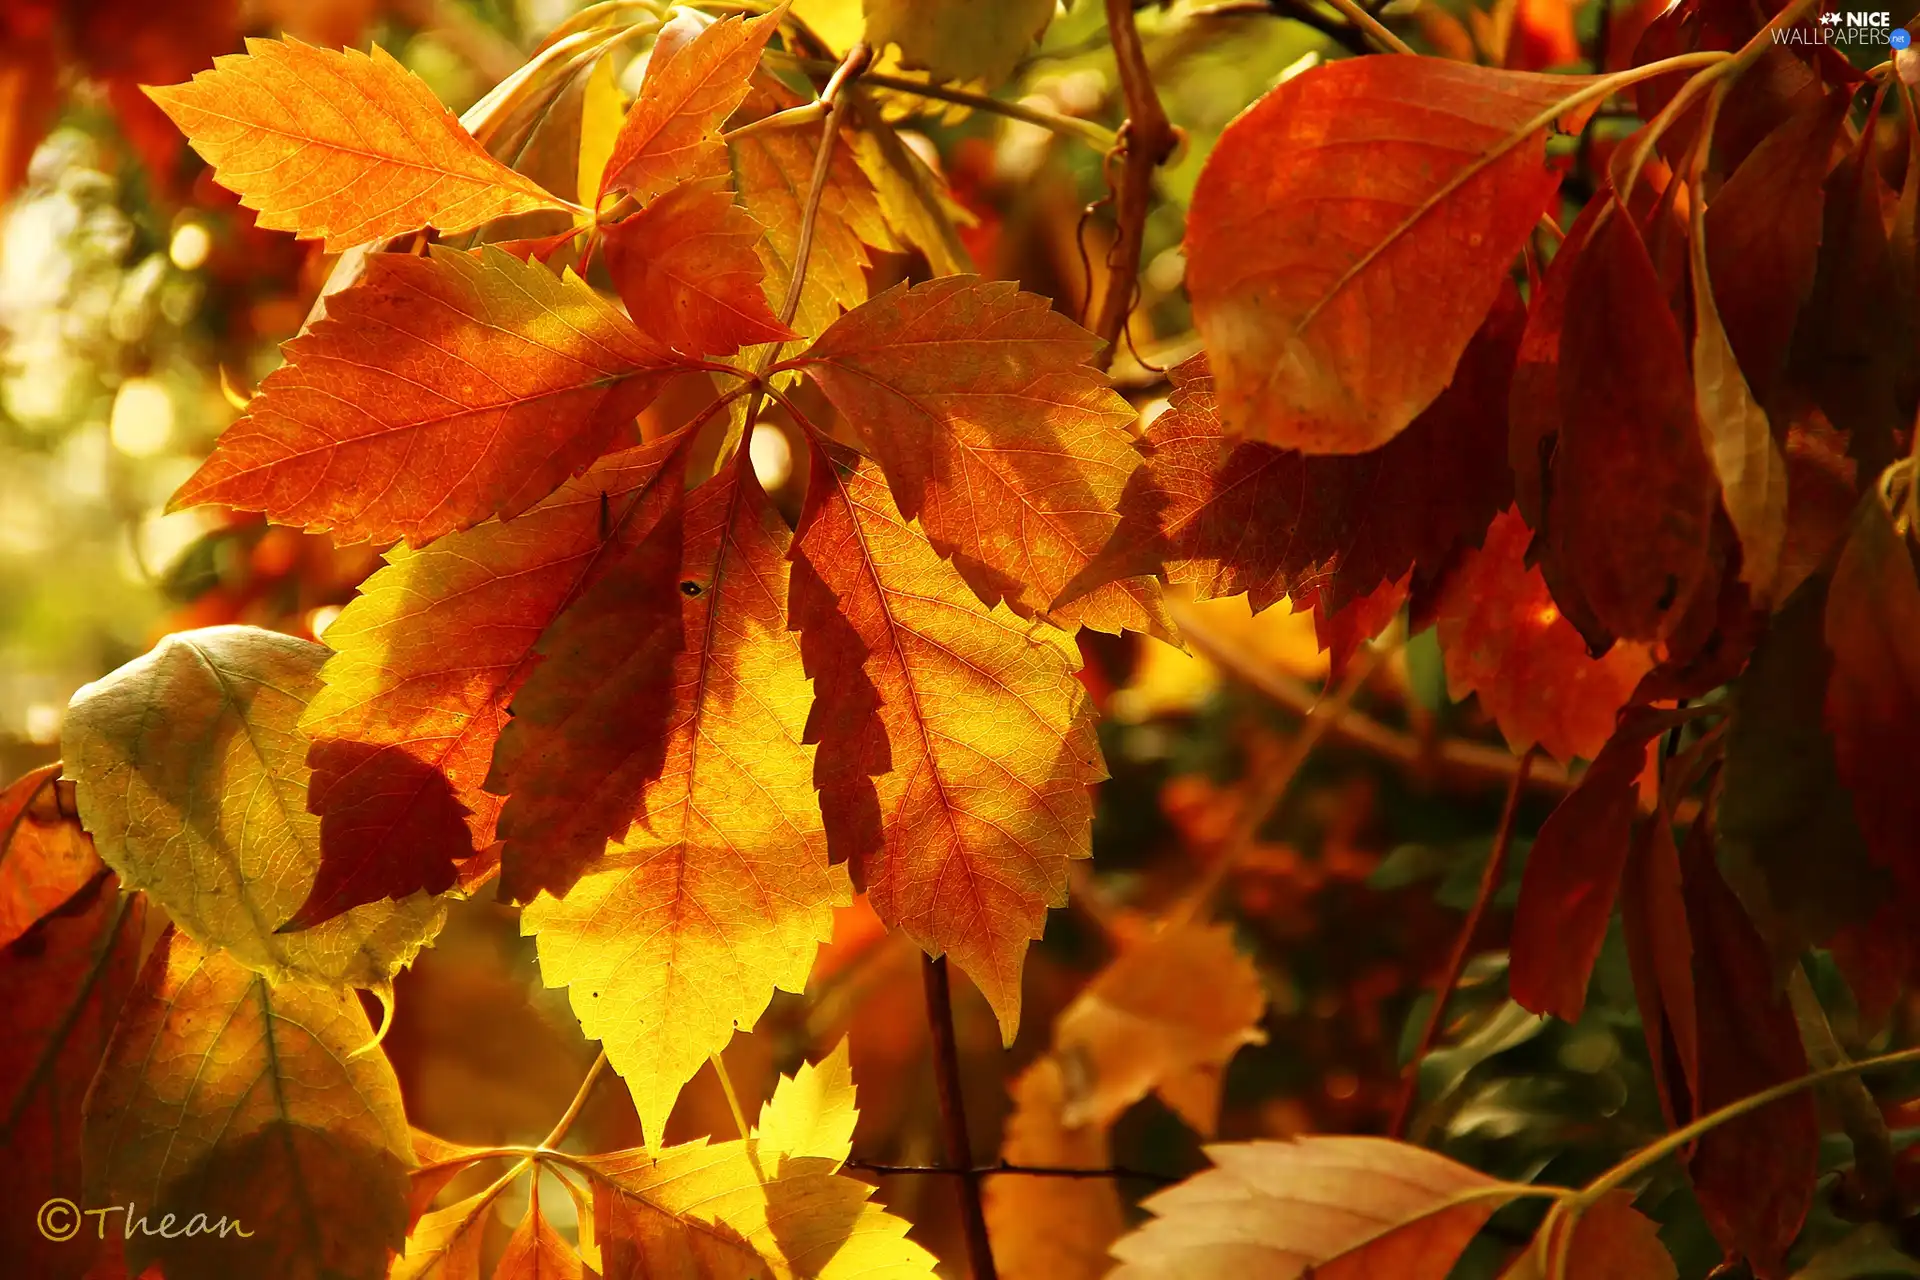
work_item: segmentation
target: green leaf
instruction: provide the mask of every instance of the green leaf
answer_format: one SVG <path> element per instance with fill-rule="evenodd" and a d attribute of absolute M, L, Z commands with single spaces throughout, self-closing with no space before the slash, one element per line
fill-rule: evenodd
<path fill-rule="evenodd" d="M 931 71 L 937 79 L 957 81 L 984 81 L 990 86 L 1003 82 L 1032 44 L 1043 34 L 1056 8 L 1055 0 L 865 0 L 868 39 L 878 49 L 889 43 L 899 46 L 902 65 Z"/>

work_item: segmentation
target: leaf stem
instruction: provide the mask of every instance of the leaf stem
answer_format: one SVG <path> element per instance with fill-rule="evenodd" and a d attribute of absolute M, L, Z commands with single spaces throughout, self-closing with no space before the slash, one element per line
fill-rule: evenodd
<path fill-rule="evenodd" d="M 1178 139 L 1159 99 L 1135 22 L 1133 0 L 1105 0 L 1106 18 L 1128 117 L 1114 142 L 1123 155 L 1123 167 L 1115 198 L 1116 238 L 1107 258 L 1108 272 L 1094 331 L 1104 344 L 1096 360 L 1102 371 L 1111 366 L 1134 302 L 1155 170 L 1172 155 Z"/>
<path fill-rule="evenodd" d="M 937 957 L 923 957 L 923 977 L 928 1023 L 934 1051 L 934 1072 L 946 1157 L 951 1168 L 971 1171 L 973 1164 L 952 1010 L 947 957 Z M 959 1180 L 960 1205 L 972 1280 L 998 1280 L 984 1213 L 980 1178 L 971 1174 Z"/>
<path fill-rule="evenodd" d="M 555 1147 L 565 1136 L 577 1119 L 598 1080 L 608 1064 L 607 1052 L 602 1049 L 589 1069 L 570 1105 L 540 1145 L 542 1149 Z"/>
<path fill-rule="evenodd" d="M 1442 1026 L 1450 995 L 1460 983 L 1474 941 L 1491 902 L 1503 883 L 1515 829 L 1517 812 L 1533 764 L 1540 750 L 1534 745 L 1521 756 L 1510 783 L 1491 852 L 1484 868 L 1476 897 L 1462 925 L 1434 995 L 1434 999 L 1417 1046 L 1407 1066 L 1399 1098 L 1387 1134 L 1396 1140 L 1404 1137 L 1408 1121 L 1419 1091 L 1419 1071 L 1422 1060 L 1431 1052 Z"/>
<path fill-rule="evenodd" d="M 726 1100 L 739 1137 L 745 1140 L 749 1135 L 749 1130 L 739 1098 L 720 1053 L 716 1052 L 710 1055 L 710 1060 Z"/>
<path fill-rule="evenodd" d="M 1416 51 L 1404 41 L 1381 23 L 1371 12 L 1353 0 L 1327 0 L 1338 11 L 1357 29 L 1364 32 L 1385 50 L 1397 54 L 1414 55 Z"/>
<path fill-rule="evenodd" d="M 1019 102 L 889 74 L 868 71 L 861 76 L 862 82 L 872 86 L 929 99 L 947 102 L 1037 126 L 1061 135 L 1075 138 L 1103 152 L 1111 149 L 1118 139 L 1115 132 L 1093 121 L 1044 110 Z M 767 50 L 767 57 L 788 61 L 802 71 L 820 73 L 832 71 L 838 64 L 829 60 L 808 58 L 778 50 Z"/>

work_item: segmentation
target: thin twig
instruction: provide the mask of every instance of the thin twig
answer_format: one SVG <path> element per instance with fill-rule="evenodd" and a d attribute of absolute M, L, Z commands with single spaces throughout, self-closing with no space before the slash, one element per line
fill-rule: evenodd
<path fill-rule="evenodd" d="M 1516 824 L 1517 813 L 1530 771 L 1539 751 L 1535 746 L 1520 757 L 1510 785 L 1490 855 L 1484 867 L 1476 898 L 1464 921 L 1435 992 L 1433 1002 L 1416 1047 L 1406 1069 L 1399 1097 L 1388 1131 L 1390 1138 L 1403 1138 L 1418 1091 L 1419 1068 L 1423 1059 L 1431 1052 L 1442 1027 L 1450 995 L 1460 982 L 1476 938 L 1491 902 L 1503 884 Z"/>
<path fill-rule="evenodd" d="M 948 1167 L 971 1170 L 973 1162 L 953 1020 L 947 958 L 923 958 L 923 975 L 928 1023 L 934 1050 L 934 1073 Z M 979 1179 L 970 1177 L 959 1179 L 960 1205 L 973 1280 L 998 1280 L 987 1229 Z"/>
<path fill-rule="evenodd" d="M 710 1055 L 710 1060 L 723 1092 L 736 1128 L 738 1137 L 744 1139 L 750 1136 L 750 1129 L 745 1117 L 738 1095 L 720 1053 L 716 1052 Z"/>
<path fill-rule="evenodd" d="M 569 1107 L 540 1145 L 542 1149 L 555 1147 L 566 1135 L 578 1117 L 598 1080 L 608 1064 L 607 1052 L 603 1048 L 587 1073 Z"/>
<path fill-rule="evenodd" d="M 1102 368 L 1109 367 L 1118 352 L 1118 341 L 1132 307 L 1143 246 L 1155 170 L 1171 156 L 1178 140 L 1159 100 L 1135 23 L 1132 0 L 1106 0 L 1106 16 L 1127 113 L 1120 139 L 1125 161 L 1116 198 L 1116 239 L 1107 259 L 1109 270 L 1094 331 L 1104 344 L 1098 359 Z"/>
<path fill-rule="evenodd" d="M 883 1176 L 914 1175 L 959 1177 L 976 1180 L 991 1176 L 1006 1175 L 1094 1180 L 1099 1179 L 1130 1180 L 1169 1185 L 1185 1180 L 1186 1175 L 1118 1166 L 1097 1168 L 1038 1166 L 1001 1162 L 992 1165 L 965 1167 L 934 1165 L 891 1164 L 851 1158 L 844 1163 L 846 1168 Z"/>
<path fill-rule="evenodd" d="M 1382 24 L 1371 12 L 1353 0 L 1327 0 L 1359 30 L 1365 32 L 1381 49 L 1392 53 L 1410 55 L 1416 53 L 1410 46 Z"/>

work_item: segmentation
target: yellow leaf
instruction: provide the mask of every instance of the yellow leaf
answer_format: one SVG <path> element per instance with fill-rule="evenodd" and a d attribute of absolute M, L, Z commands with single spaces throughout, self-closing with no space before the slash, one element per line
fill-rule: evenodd
<path fill-rule="evenodd" d="M 567 206 L 491 156 L 434 97 L 430 89 L 376 45 L 371 52 L 321 50 L 294 40 L 248 39 L 246 55 L 226 55 L 185 84 L 146 90 L 247 207 L 260 212 L 259 226 L 323 240 L 330 253 L 426 227 L 451 235 L 514 214 Z"/>
<path fill-rule="evenodd" d="M 150 958 L 123 1014 L 85 1108 L 84 1143 L 88 1206 L 129 1205 L 149 1223 L 126 1228 L 129 1275 L 158 1259 L 169 1276 L 271 1276 L 278 1280 L 379 1280 L 405 1237 L 408 1218 L 406 1172 L 413 1159 L 398 1083 L 383 1054 L 363 1051 L 373 1034 L 356 994 L 302 983 L 275 984 L 177 932 L 169 932 Z M 168 1214 L 174 1215 L 174 1237 L 159 1235 Z M 217 1225 L 221 1218 L 239 1226 L 223 1235 Z"/>
<path fill-rule="evenodd" d="M 1123 1261 L 1113 1280 L 1305 1280 L 1445 1280 L 1466 1245 L 1498 1206 L 1528 1189 L 1492 1178 L 1424 1149 L 1382 1138 L 1317 1136 L 1292 1141 L 1213 1145 L 1206 1150 L 1216 1166 L 1143 1201 L 1153 1219 L 1115 1244 L 1112 1253 Z"/>
<path fill-rule="evenodd" d="M 1034 42 L 1045 32 L 1056 7 L 1056 0 L 865 0 L 867 34 L 877 49 L 891 43 L 899 45 L 903 65 L 931 70 L 940 80 L 985 81 L 990 87 L 1004 81 Z"/>
<path fill-rule="evenodd" d="M 577 177 L 578 202 L 589 211 L 598 210 L 601 180 L 623 122 L 625 107 L 615 78 L 612 56 L 603 56 L 595 65 L 584 86 Z"/>
<path fill-rule="evenodd" d="M 812 780 L 812 752 L 800 743 L 811 697 L 796 640 L 787 627 L 785 524 L 741 459 L 692 494 L 686 510 L 677 608 L 666 626 L 684 627 L 685 644 L 672 656 L 664 764 L 644 789 L 642 817 L 562 899 L 543 894 L 523 912 L 522 929 L 536 936 L 543 977 L 550 986 L 566 985 L 585 1034 L 603 1041 L 613 1066 L 626 1078 L 648 1138 L 657 1141 L 682 1086 L 739 1028 L 752 1026 L 776 988 L 802 990 L 818 943 L 831 937 L 832 907 L 849 899 L 844 870 L 830 867 Z"/>
<path fill-rule="evenodd" d="M 755 1137 L 761 1152 L 832 1160 L 838 1168 L 850 1155 L 857 1113 L 847 1040 L 842 1040 L 822 1063 L 804 1063 L 793 1077 L 780 1078 L 771 1101 L 761 1113 Z"/>
<path fill-rule="evenodd" d="M 304 901 L 320 867 L 319 819 L 307 811 L 307 742 L 296 727 L 308 700 L 318 691 L 325 647 L 257 628 L 226 626 L 168 635 L 146 655 L 76 693 L 66 720 L 67 769 L 76 780 L 79 811 L 104 860 L 119 873 L 126 888 L 144 889 L 187 935 L 277 982 L 293 978 L 370 988 L 384 986 L 440 928 L 445 906 L 424 893 L 367 904 L 299 933 L 276 933 Z"/>
<path fill-rule="evenodd" d="M 405 1254 L 394 1262 L 389 1280 L 480 1280 L 484 1231 L 500 1189 L 490 1189 L 444 1208 L 424 1214 L 405 1240 Z"/>
<path fill-rule="evenodd" d="M 1109 1273 L 1114 1263 L 1108 1249 L 1125 1231 L 1122 1206 L 1111 1179 L 998 1175 L 985 1182 L 985 1209 L 998 1271 L 1009 1280 L 1094 1280 Z M 1103 1168 L 1112 1162 L 1104 1123 L 1094 1122 L 1070 1126 L 1061 1119 L 1067 1098 L 1058 1061 L 1049 1056 L 1040 1058 L 1017 1079 L 1011 1089 L 1014 1106 L 1000 1155 L 1008 1163 L 1057 1168 Z"/>
<path fill-rule="evenodd" d="M 1065 1085 L 1064 1124 L 1108 1124 L 1150 1091 L 1156 1091 L 1195 1131 L 1211 1136 L 1217 1116 L 1222 1069 L 1242 1045 L 1265 1042 L 1259 1025 L 1266 1001 L 1260 978 L 1249 959 L 1235 949 L 1229 927 L 1186 924 L 1168 929 L 1124 950 L 1061 1015 L 1055 1027 L 1054 1052 L 1061 1064 Z"/>

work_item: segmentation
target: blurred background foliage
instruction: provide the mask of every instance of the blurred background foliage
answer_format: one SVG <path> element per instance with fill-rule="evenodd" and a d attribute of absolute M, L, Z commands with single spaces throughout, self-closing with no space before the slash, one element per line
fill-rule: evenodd
<path fill-rule="evenodd" d="M 167 511 L 167 502 L 300 326 L 331 264 L 318 248 L 258 229 L 133 86 L 182 79 L 249 35 L 290 34 L 323 45 L 380 43 L 461 111 L 575 9 L 570 0 L 0 0 L 0 667 L 0 775 L 54 758 L 68 696 L 172 630 L 241 621 L 319 638 L 377 555 L 218 510 Z M 1430 631 L 1393 645 L 1230 877 L 1240 945 L 1257 957 L 1269 1001 L 1265 1043 L 1244 1048 L 1229 1069 L 1220 1137 L 1384 1129 L 1431 997 L 1427 994 L 1474 896 L 1515 761 L 1475 707 L 1450 702 Z M 1003 1084 L 1047 1046 L 1053 1019 L 1110 954 L 1207 873 L 1261 777 L 1285 752 L 1328 674 L 1309 616 L 1230 600 L 1189 607 L 1196 654 L 1138 637 L 1084 641 L 1110 769 L 1095 830 L 1095 855 L 1030 963 L 1022 1041 L 1005 1057 L 983 1001 L 961 1000 L 976 1150 L 995 1151 L 1008 1107 Z M 1502 945 L 1530 834 L 1566 787 L 1566 771 L 1543 761 L 1522 803 L 1514 859 L 1436 1053 L 1425 1062 L 1411 1136 L 1499 1176 L 1578 1183 L 1664 1130 L 1619 939 L 1603 955 L 1585 1018 L 1571 1027 L 1529 1016 L 1506 998 Z M 402 980 L 388 1044 L 419 1127 L 474 1144 L 536 1141 L 593 1056 L 558 992 L 544 989 L 512 913 L 480 895 Z M 1161 367 L 1195 350 L 1181 293 L 1183 208 L 1214 137 L 1246 103 L 1353 38 L 1316 5 L 1177 1 L 1140 14 L 1162 95 L 1187 141 L 1160 181 L 1147 239 L 1140 304 L 1116 376 L 1149 416 L 1165 407 Z M 1104 269 L 1103 156 L 1082 142 L 1000 116 L 892 94 L 887 106 L 972 219 L 961 237 L 982 272 L 1019 281 L 1077 317 Z M 726 1053 L 741 1091 L 764 1097 L 775 1074 L 849 1036 L 864 1106 L 857 1151 L 874 1162 L 923 1163 L 938 1157 L 917 959 L 857 902 L 822 955 L 807 998 L 780 996 L 767 1019 Z M 1408 33 L 1449 55 L 1498 62 L 1520 41 L 1531 66 L 1567 65 L 1598 32 L 1602 6 L 1551 0 L 1409 6 Z M 1117 127 L 1121 112 L 1099 4 L 1078 0 L 998 94 Z M 1200 1137 L 1151 1097 L 1122 1121 L 1114 1156 L 1124 1166 L 1176 1176 L 1201 1166 Z M 1718 1255 L 1672 1166 L 1640 1204 L 1657 1217 L 1686 1277 L 1707 1274 Z M 950 1194 L 938 1178 L 888 1177 L 883 1193 L 937 1253 L 960 1256 Z M 1491 1277 L 1533 1225 L 1526 1203 L 1501 1212 L 1458 1274 Z M 668 1137 L 730 1131 L 726 1101 L 710 1072 L 686 1091 Z M 601 1090 L 574 1134 L 593 1146 L 639 1141 L 620 1092 Z M 837 49 L 859 33 L 859 0 L 799 0 L 794 9 Z M 1845 1225 L 1823 1206 L 1806 1247 L 1836 1240 Z M 1629 48 L 1636 15 L 1623 5 L 1605 45 Z M 887 259 L 877 284 L 924 270 L 924 263 Z M 1901 1008 L 1887 1037 L 1910 1039 L 1914 1010 Z M 501 1238 L 520 1207 L 501 1206 Z"/>

